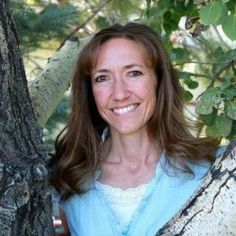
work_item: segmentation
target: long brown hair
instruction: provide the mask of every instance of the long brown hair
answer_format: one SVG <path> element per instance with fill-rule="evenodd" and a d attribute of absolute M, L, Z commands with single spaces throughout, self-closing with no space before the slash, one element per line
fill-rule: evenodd
<path fill-rule="evenodd" d="M 55 144 L 56 150 L 53 162 L 55 165 L 55 171 L 52 182 L 55 187 L 62 192 L 62 197 L 65 199 L 75 193 L 82 194 L 86 189 L 86 183 L 93 177 L 99 162 L 99 145 L 102 132 L 106 126 L 106 124 L 99 114 L 95 104 L 91 86 L 91 71 L 95 64 L 99 49 L 102 44 L 112 38 L 126 38 L 138 42 L 146 51 L 149 60 L 155 70 L 158 83 L 156 94 L 157 99 L 155 112 L 148 124 L 148 134 L 157 141 L 163 151 L 165 150 L 167 160 L 175 166 L 177 162 L 183 171 L 193 174 L 188 164 L 189 160 L 196 163 L 201 160 L 208 160 L 212 162 L 214 158 L 214 152 L 219 141 L 208 138 L 202 138 L 194 137 L 190 130 L 190 126 L 184 117 L 183 107 L 182 88 L 169 59 L 161 42 L 157 35 L 148 27 L 144 25 L 135 23 L 129 23 L 123 26 L 116 24 L 97 33 L 83 49 L 80 53 L 72 83 L 72 107 L 67 126 L 57 138 Z"/>

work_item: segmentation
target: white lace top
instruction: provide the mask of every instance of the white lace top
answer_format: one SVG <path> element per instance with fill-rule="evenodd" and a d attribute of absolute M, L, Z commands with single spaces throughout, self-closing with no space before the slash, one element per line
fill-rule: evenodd
<path fill-rule="evenodd" d="M 97 189 L 101 192 L 106 202 L 111 210 L 122 225 L 127 225 L 131 219 L 132 215 L 138 207 L 144 196 L 149 184 L 144 184 L 134 188 L 130 188 L 126 190 L 122 190 L 122 189 L 103 184 L 101 182 L 97 181 L 96 180 L 96 185 Z"/>

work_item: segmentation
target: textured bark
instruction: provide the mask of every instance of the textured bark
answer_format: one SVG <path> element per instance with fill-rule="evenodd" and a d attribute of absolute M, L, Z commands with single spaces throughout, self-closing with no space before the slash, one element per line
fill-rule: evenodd
<path fill-rule="evenodd" d="M 0 103 L 0 197 L 0 235 L 4 236 L 11 235 L 53 235 L 51 202 L 48 185 L 48 173 L 45 167 L 47 156 L 42 141 L 41 133 L 37 125 L 36 119 L 30 102 L 25 73 L 19 51 L 15 26 L 10 13 L 8 0 L 2 0 L 0 3 L 0 94 L 1 98 Z"/>
<path fill-rule="evenodd" d="M 167 236 L 178 235 L 191 236 L 195 235 L 202 236 L 208 235 L 221 236 L 236 235 L 236 140 L 230 144 L 224 155 L 217 159 L 201 185 L 185 206 L 155 235 L 158 236 Z"/>
<path fill-rule="evenodd" d="M 34 111 L 39 125 L 43 127 L 62 98 L 65 92 L 70 86 L 70 79 L 72 76 L 74 71 L 74 67 L 77 60 L 78 55 L 81 49 L 88 40 L 88 38 L 84 38 L 79 41 L 75 38 L 71 40 L 68 40 L 65 44 L 60 50 L 56 52 L 52 58 L 50 58 L 46 67 L 29 85 L 29 90 Z"/>

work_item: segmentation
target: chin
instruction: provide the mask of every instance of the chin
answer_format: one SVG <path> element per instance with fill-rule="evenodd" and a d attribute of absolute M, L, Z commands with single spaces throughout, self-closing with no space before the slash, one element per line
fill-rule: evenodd
<path fill-rule="evenodd" d="M 142 132 L 146 133 L 146 129 L 143 127 L 138 126 L 140 127 L 135 126 L 137 127 L 132 126 L 134 127 L 129 126 L 131 127 L 124 126 L 126 127 L 114 127 L 110 129 L 115 131 L 112 133 L 116 134 L 114 133 L 119 133 L 121 135 L 133 135 L 133 134 Z"/>

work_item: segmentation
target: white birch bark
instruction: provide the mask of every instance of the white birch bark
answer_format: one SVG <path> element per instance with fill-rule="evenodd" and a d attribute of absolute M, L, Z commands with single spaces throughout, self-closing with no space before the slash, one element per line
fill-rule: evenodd
<path fill-rule="evenodd" d="M 218 158 L 203 181 L 201 185 L 186 204 L 163 228 L 157 232 L 156 236 L 171 236 L 175 235 L 194 236 L 221 236 L 236 235 L 236 140 L 230 144 L 225 154 Z"/>
<path fill-rule="evenodd" d="M 46 67 L 36 78 L 36 79 L 29 83 L 29 91 L 31 99 L 35 114 L 38 121 L 39 126 L 43 127 L 62 98 L 65 92 L 70 86 L 70 80 L 74 72 L 76 62 L 80 51 L 89 39 L 85 38 L 80 40 L 75 39 L 67 41 L 61 49 L 55 53 L 53 57 L 49 59 Z"/>

